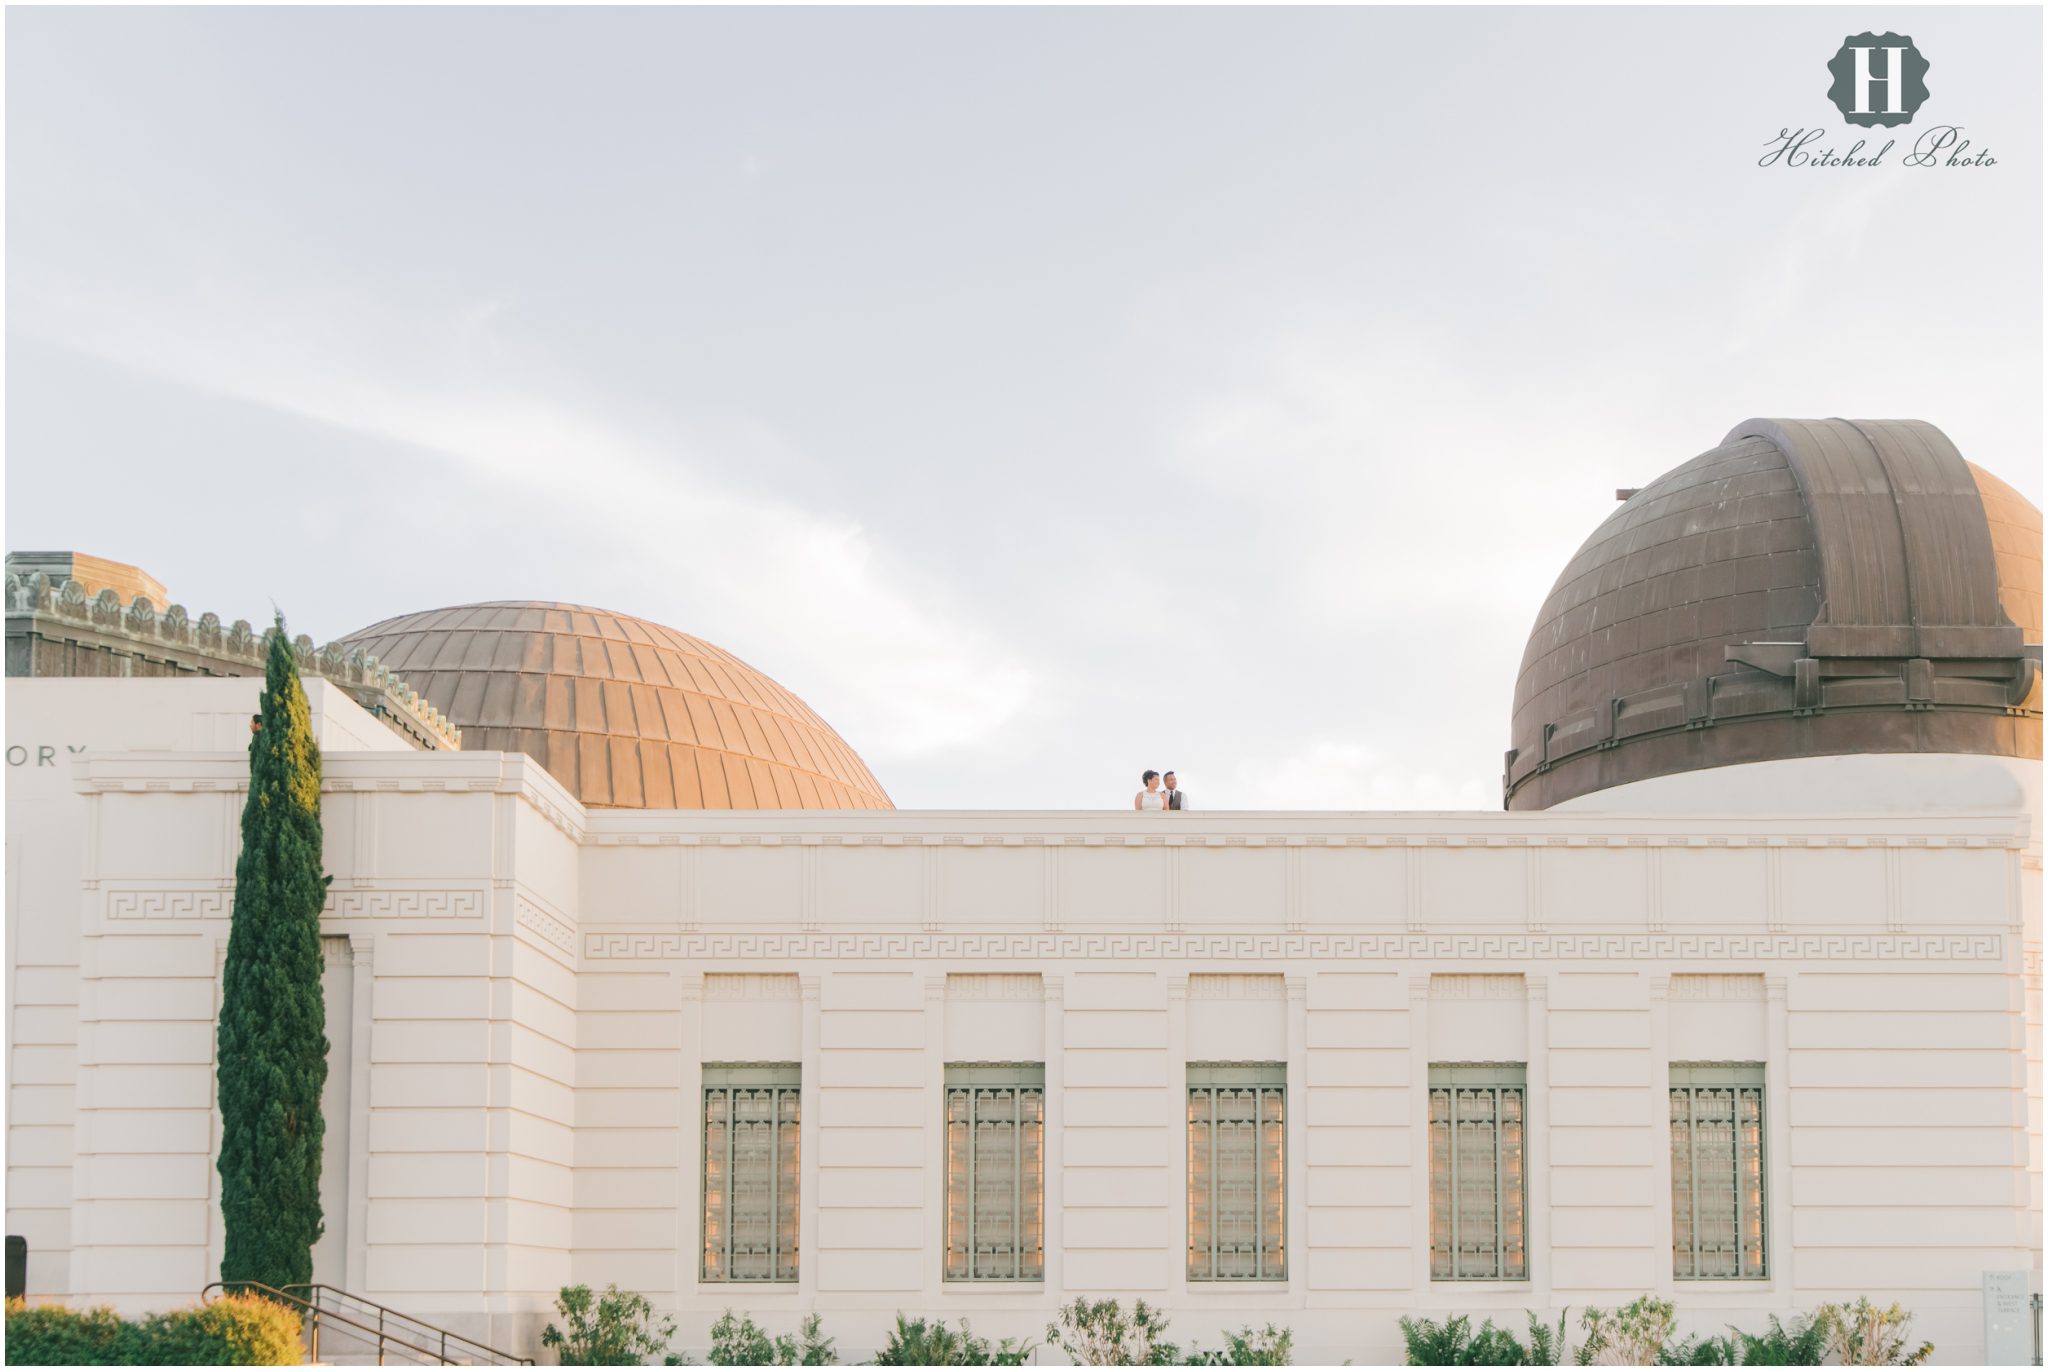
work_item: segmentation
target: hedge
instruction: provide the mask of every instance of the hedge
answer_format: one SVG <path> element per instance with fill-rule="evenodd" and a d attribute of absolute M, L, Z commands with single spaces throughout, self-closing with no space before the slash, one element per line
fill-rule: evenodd
<path fill-rule="evenodd" d="M 300 1317 L 295 1311 L 256 1296 L 229 1295 L 200 1306 L 126 1320 L 107 1307 L 75 1311 L 60 1305 L 27 1306 L 19 1300 L 8 1303 L 6 1314 L 6 1361 L 13 1365 L 296 1365 L 304 1362 Z"/>

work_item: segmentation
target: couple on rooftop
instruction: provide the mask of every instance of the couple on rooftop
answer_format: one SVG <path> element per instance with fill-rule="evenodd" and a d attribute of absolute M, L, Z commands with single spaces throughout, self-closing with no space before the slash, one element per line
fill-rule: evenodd
<path fill-rule="evenodd" d="M 1182 810 L 1187 808 L 1183 792 L 1177 788 L 1176 775 L 1172 770 L 1163 774 L 1147 768 L 1140 777 L 1145 787 L 1134 796 L 1134 809 L 1144 811 Z"/>

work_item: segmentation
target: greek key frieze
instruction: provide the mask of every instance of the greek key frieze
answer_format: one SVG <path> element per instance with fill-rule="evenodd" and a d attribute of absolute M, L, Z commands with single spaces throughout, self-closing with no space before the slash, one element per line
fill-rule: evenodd
<path fill-rule="evenodd" d="M 1565 960 L 1664 961 L 1852 960 L 1861 961 L 1996 961 L 2005 957 L 2005 939 L 1998 933 L 1899 934 L 1885 933 L 1463 933 L 1431 934 L 1105 932 L 956 933 L 907 930 L 889 933 L 822 931 L 754 932 L 590 932 L 584 937 L 583 954 L 591 960 L 682 959 L 696 961 L 815 960 L 949 961 L 978 960 L 1176 960 L 1248 962 L 1267 960 L 1362 961 L 1414 960 L 1511 962 Z"/>

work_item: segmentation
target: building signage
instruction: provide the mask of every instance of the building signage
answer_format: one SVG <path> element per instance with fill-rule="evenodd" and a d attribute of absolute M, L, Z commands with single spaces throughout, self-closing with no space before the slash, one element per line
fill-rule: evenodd
<path fill-rule="evenodd" d="M 1983 1291 L 1985 1326 L 1985 1360 L 1987 1365 L 2027 1365 L 2035 1362 L 2028 1272 L 2024 1270 L 1984 1272 Z"/>

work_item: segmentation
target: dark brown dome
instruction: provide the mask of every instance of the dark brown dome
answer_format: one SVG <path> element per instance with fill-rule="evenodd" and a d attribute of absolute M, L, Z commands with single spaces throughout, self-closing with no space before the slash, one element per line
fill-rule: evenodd
<path fill-rule="evenodd" d="M 1558 579 L 1536 620 L 1518 676 L 1504 782 L 1508 808 L 1533 810 L 1615 785 L 1688 770 L 1789 757 L 1866 752 L 1938 752 L 2040 757 L 2041 515 L 2023 496 L 1963 460 L 1943 433 L 1922 421 L 1749 420 L 1719 445 L 1636 492 L 1589 537 Z"/>
<path fill-rule="evenodd" d="M 549 602 L 513 601 L 466 605 L 399 616 L 353 633 L 343 643 L 372 654 L 457 723 L 467 749 L 521 751 L 536 759 L 587 806 L 598 807 L 713 809 L 889 809 L 892 804 L 863 762 L 829 725 L 791 692 L 720 648 L 658 624 L 585 606 Z"/>

